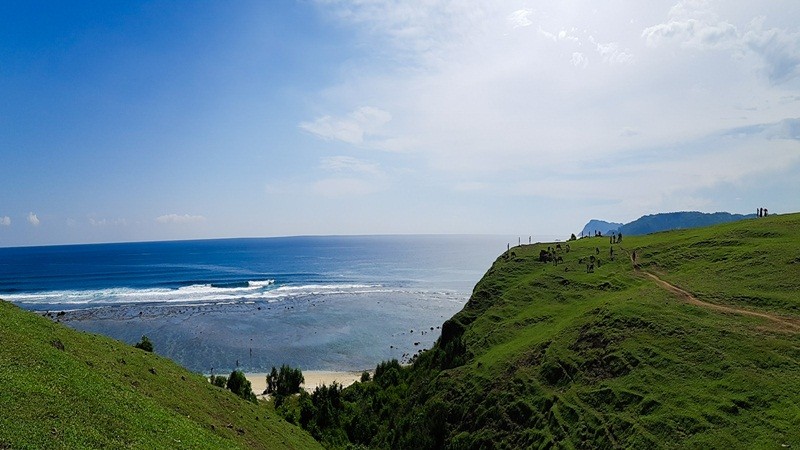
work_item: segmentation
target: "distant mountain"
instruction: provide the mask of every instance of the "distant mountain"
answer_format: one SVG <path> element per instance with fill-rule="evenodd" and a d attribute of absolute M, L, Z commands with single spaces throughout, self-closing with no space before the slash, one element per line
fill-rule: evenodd
<path fill-rule="evenodd" d="M 636 220 L 620 226 L 610 228 L 602 231 L 604 235 L 614 231 L 627 235 L 642 235 L 662 231 L 700 227 L 736 221 L 756 217 L 755 214 L 744 215 L 740 214 L 733 214 L 725 212 L 705 213 L 695 211 L 663 213 L 644 216 Z M 611 223 L 592 219 L 584 228 L 584 236 L 590 229 L 589 233 L 593 234 L 593 230 L 602 230 L 594 224 L 611 224 Z"/>
<path fill-rule="evenodd" d="M 624 225 L 621 223 L 608 222 L 602 220 L 592 219 L 586 224 L 581 233 L 581 235 L 586 236 L 586 235 L 593 236 L 595 232 L 599 232 L 605 235 L 611 230 L 616 230 Z"/>

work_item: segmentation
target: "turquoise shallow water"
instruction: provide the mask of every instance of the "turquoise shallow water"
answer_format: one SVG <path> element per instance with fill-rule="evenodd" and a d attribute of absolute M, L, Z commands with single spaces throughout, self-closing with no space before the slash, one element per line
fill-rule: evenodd
<path fill-rule="evenodd" d="M 0 298 L 49 315 L 75 328 L 105 334 L 131 343 L 148 334 L 159 352 L 196 371 L 225 371 L 237 366 L 250 371 L 267 371 L 271 366 L 286 363 L 309 369 L 334 370 L 361 370 L 388 358 L 406 359 L 422 348 L 429 347 L 439 334 L 438 326 L 463 306 L 473 287 L 511 239 L 501 236 L 369 236 L 361 237 L 302 237 L 89 245 L 0 249 Z"/>

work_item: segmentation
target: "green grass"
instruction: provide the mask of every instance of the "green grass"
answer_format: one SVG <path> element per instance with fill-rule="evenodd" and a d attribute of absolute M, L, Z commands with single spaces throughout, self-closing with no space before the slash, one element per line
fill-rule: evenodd
<path fill-rule="evenodd" d="M 515 247 L 513 257 L 500 256 L 477 285 L 466 307 L 443 325 L 440 341 L 391 381 L 358 383 L 343 391 L 341 406 L 325 406 L 327 425 L 315 420 L 317 435 L 332 447 L 346 446 L 347 439 L 376 448 L 778 448 L 800 448 L 800 335 L 765 318 L 728 313 L 690 304 L 633 268 L 627 253 L 636 250 L 640 267 L 708 302 L 799 319 L 800 300 L 800 213 L 623 239 L 610 260 L 608 238 L 589 238 L 575 241 L 559 266 L 537 261 L 540 250 L 554 243 Z M 162 358 L 104 338 L 76 332 L 0 302 L 0 417 L 0 448 L 94 447 L 185 448 L 221 447 L 304 448 L 315 445 L 308 435 L 280 421 L 268 406 L 246 403 Z M 603 263 L 590 274 L 579 258 L 599 257 Z M 292 400 L 287 407 L 302 423 L 299 402 Z M 57 339 L 65 345 L 63 351 L 50 344 Z"/>
<path fill-rule="evenodd" d="M 627 248 L 641 247 L 639 253 L 642 266 L 656 272 L 662 272 L 667 280 L 684 287 L 703 300 L 795 315 L 800 315 L 800 235 L 800 213 L 749 220 L 707 228 L 675 232 L 658 233 L 650 236 L 626 238 L 623 245 Z"/>
<path fill-rule="evenodd" d="M 104 337 L 75 331 L 5 302 L 0 302 L 0 441 L 0 448 L 188 448 L 319 448 L 318 444 L 304 431 L 287 423 L 264 403 L 258 405 L 241 400 L 230 392 L 213 386 L 201 375 L 191 373 L 169 360 Z"/>
<path fill-rule="evenodd" d="M 608 237 L 570 241 L 571 251 L 560 253 L 565 261 L 557 266 L 537 261 L 540 250 L 556 244 L 541 244 L 512 248 L 514 255 L 499 257 L 477 285 L 466 307 L 443 325 L 443 336 L 432 350 L 422 354 L 407 372 L 388 413 L 380 394 L 365 395 L 364 387 L 349 388 L 353 402 L 344 406 L 346 420 L 372 414 L 383 418 L 370 445 L 379 448 L 415 447 L 422 448 L 765 448 L 800 447 L 800 334 L 789 332 L 767 319 L 718 311 L 687 303 L 633 268 L 627 252 L 636 250 L 640 266 L 705 301 L 796 318 L 800 313 L 800 213 L 704 228 L 625 238 L 622 244 L 614 245 L 616 259 L 610 261 Z M 594 255 L 603 261 L 591 274 L 578 260 Z M 440 428 L 441 441 L 431 437 Z"/>
<path fill-rule="evenodd" d="M 540 429 L 539 439 L 527 440 L 516 433 L 498 432 L 512 440 L 511 446 L 551 442 L 569 447 L 592 446 L 734 447 L 739 448 L 774 447 L 783 444 L 800 446 L 800 340 L 797 335 L 773 330 L 768 320 L 721 313 L 687 304 L 633 271 L 624 249 L 638 252 L 637 262 L 702 299 L 757 310 L 775 311 L 789 316 L 800 308 L 800 214 L 626 239 L 615 247 L 617 259 L 609 262 L 609 238 L 591 238 L 573 242 L 562 266 L 546 265 L 537 261 L 540 246 L 516 248 L 516 258 L 500 258 L 476 289 L 501 293 L 465 332 L 463 338 L 473 361 L 459 373 L 486 379 L 489 387 L 510 393 L 533 410 L 523 426 Z M 590 274 L 576 260 L 596 253 L 605 263 Z M 552 406 L 542 411 L 542 397 Z"/>

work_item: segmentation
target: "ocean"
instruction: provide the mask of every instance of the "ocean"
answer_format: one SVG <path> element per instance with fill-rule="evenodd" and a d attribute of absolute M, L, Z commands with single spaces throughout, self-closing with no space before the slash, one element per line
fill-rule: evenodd
<path fill-rule="evenodd" d="M 394 358 L 405 361 L 438 339 L 440 325 L 464 306 L 474 286 L 511 239 L 503 236 L 413 236 L 350 236 L 237 239 L 10 248 L 0 248 L 0 298 L 52 318 L 78 330 L 99 333 L 133 344 L 146 334 L 154 343 L 155 351 L 194 371 L 224 373 L 237 367 L 250 372 L 264 372 L 286 363 L 307 370 L 359 370 L 372 368 L 381 361 Z"/>

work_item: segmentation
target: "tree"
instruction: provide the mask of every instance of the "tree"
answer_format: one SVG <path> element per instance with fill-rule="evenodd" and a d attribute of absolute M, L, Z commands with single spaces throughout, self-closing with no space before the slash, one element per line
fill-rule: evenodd
<path fill-rule="evenodd" d="M 286 365 L 282 365 L 279 371 L 273 366 L 271 371 L 267 378 L 267 394 L 273 394 L 277 397 L 283 397 L 300 392 L 300 386 L 304 383 L 304 379 L 302 372 L 299 368 L 292 368 Z"/>
<path fill-rule="evenodd" d="M 273 366 L 270 373 L 266 377 L 266 381 L 267 385 L 266 389 L 263 394 L 271 394 L 275 392 L 278 377 L 278 373 L 277 369 Z"/>
<path fill-rule="evenodd" d="M 362 383 L 365 382 L 369 382 L 371 378 L 370 373 L 366 370 L 362 372 L 360 380 Z"/>
<path fill-rule="evenodd" d="M 227 382 L 227 377 L 219 375 L 220 376 L 211 375 L 210 380 L 211 384 L 221 388 L 226 388 Z"/>
<path fill-rule="evenodd" d="M 251 382 L 247 380 L 242 371 L 234 370 L 228 378 L 227 383 L 227 388 L 240 397 L 244 399 L 255 403 L 258 400 L 252 390 Z"/>
<path fill-rule="evenodd" d="M 136 348 L 141 349 L 148 352 L 153 352 L 153 345 L 152 343 L 147 336 L 143 335 L 140 341 L 133 346 Z"/>

